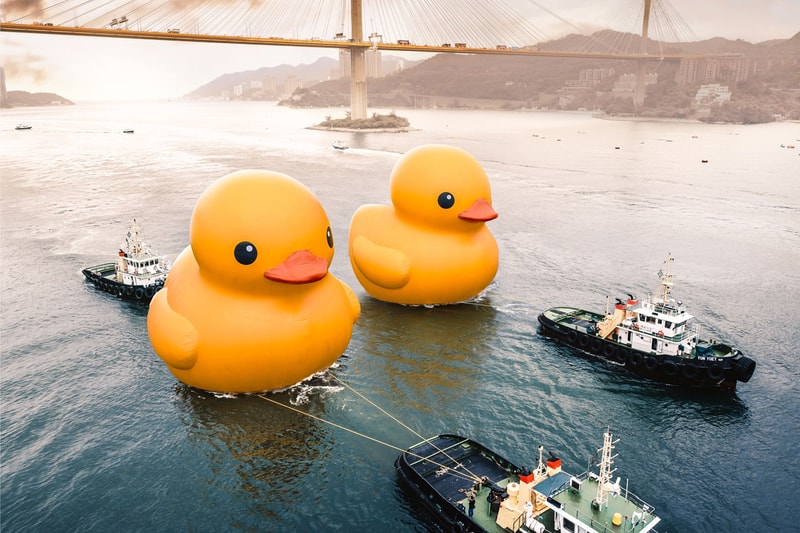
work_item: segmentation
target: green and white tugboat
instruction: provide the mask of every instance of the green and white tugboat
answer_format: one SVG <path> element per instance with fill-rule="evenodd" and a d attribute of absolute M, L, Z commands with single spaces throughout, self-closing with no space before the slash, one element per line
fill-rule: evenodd
<path fill-rule="evenodd" d="M 683 303 L 670 297 L 673 284 L 670 266 L 674 259 L 668 255 L 665 269 L 659 273 L 660 283 L 652 296 L 641 301 L 630 294 L 625 302 L 618 298 L 612 313 L 607 307 L 605 314 L 569 307 L 553 307 L 540 314 L 538 318 L 543 333 L 622 367 L 646 378 L 674 385 L 710 389 L 717 388 L 735 390 L 738 381 L 748 382 L 754 373 L 756 362 L 745 356 L 735 347 L 712 339 L 704 340 L 699 337 L 699 327 Z"/>
<path fill-rule="evenodd" d="M 123 299 L 136 301 L 149 302 L 158 290 L 163 287 L 171 266 L 169 260 L 164 256 L 158 255 L 146 242 L 141 225 L 134 219 L 126 235 L 125 241 L 120 245 L 116 261 L 101 264 L 85 268 L 82 272 L 87 281 L 91 282 L 97 288 Z"/>
<path fill-rule="evenodd" d="M 613 466 L 615 441 L 608 429 L 604 435 L 603 446 L 598 450 L 600 461 L 598 470 L 575 475 L 562 471 L 560 459 L 551 453 L 543 462 L 543 446 L 538 447 L 538 466 L 533 470 L 518 466 L 488 448 L 469 438 L 450 434 L 440 435 L 412 446 L 397 458 L 395 466 L 401 479 L 447 532 L 492 533 L 550 533 L 554 532 L 587 533 L 645 533 L 653 529 L 660 521 L 653 508 L 629 491 L 627 480 L 622 486 Z"/>

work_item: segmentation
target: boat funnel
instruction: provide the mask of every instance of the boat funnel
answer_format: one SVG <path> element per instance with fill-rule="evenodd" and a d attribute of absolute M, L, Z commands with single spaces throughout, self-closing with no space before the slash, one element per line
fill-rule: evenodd
<path fill-rule="evenodd" d="M 557 473 L 561 472 L 561 459 L 554 456 L 550 456 L 552 457 L 546 461 L 547 469 L 547 476 L 551 476 Z"/>

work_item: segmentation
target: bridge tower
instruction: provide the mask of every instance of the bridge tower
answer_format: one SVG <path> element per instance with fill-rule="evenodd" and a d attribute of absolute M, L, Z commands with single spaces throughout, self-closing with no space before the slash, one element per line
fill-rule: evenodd
<path fill-rule="evenodd" d="M 644 103 L 645 95 L 645 83 L 647 72 L 646 66 L 647 62 L 643 59 L 638 59 L 638 70 L 635 85 L 633 99 L 634 106 L 638 111 Z M 651 0 L 644 0 L 644 7 L 643 22 L 640 49 L 640 53 L 644 56 L 647 52 L 647 45 L 649 29 L 649 20 L 650 16 Z"/>
<path fill-rule="evenodd" d="M 364 119 L 367 115 L 367 94 L 366 71 L 365 48 L 350 48 L 351 74 L 351 119 Z M 356 42 L 363 42 L 362 4 L 362 0 L 351 0 L 350 8 L 351 10 L 351 23 L 352 39 Z"/>

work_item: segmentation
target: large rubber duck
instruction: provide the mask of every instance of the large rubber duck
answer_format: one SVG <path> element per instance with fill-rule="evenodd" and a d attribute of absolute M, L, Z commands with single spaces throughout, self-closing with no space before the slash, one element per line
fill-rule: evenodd
<path fill-rule="evenodd" d="M 499 255 L 497 243 L 485 223 L 498 217 L 491 204 L 491 191 L 487 175 L 476 159 L 461 149 L 443 145 L 424 145 L 408 151 L 396 164 L 391 175 L 390 185 L 392 205 L 362 205 L 351 218 L 349 237 L 349 255 L 355 275 L 368 294 L 380 300 L 399 304 L 430 305 L 458 303 L 475 297 L 491 283 L 498 269 Z"/>
<path fill-rule="evenodd" d="M 190 223 L 190 245 L 178 256 L 162 290 L 152 299 L 147 319 L 149 336 L 154 349 L 176 378 L 187 385 L 209 391 L 231 393 L 251 393 L 287 388 L 330 366 L 347 348 L 354 324 L 360 313 L 360 303 L 352 290 L 328 271 L 335 249 L 328 217 L 316 197 L 301 182 L 278 172 L 247 170 L 232 173 L 212 183 L 197 201 Z"/>

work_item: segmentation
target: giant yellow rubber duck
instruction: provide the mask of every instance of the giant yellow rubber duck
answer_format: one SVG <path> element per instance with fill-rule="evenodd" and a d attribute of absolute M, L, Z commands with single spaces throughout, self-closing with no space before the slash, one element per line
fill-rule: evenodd
<path fill-rule="evenodd" d="M 289 387 L 330 366 L 344 351 L 351 337 L 353 326 L 360 313 L 360 304 L 354 291 L 327 271 L 334 254 L 334 244 L 327 214 L 315 196 L 301 182 L 278 172 L 247 170 L 232 173 L 212 183 L 197 201 L 190 221 L 190 244 L 176 260 L 163 289 L 151 301 L 147 321 L 151 345 L 176 378 L 187 385 L 213 392 L 252 393 Z"/>
<path fill-rule="evenodd" d="M 380 300 L 401 304 L 428 305 L 457 303 L 475 297 L 491 283 L 498 269 L 499 255 L 497 243 L 485 223 L 498 217 L 491 204 L 490 184 L 485 172 L 476 159 L 461 149 L 443 145 L 424 145 L 408 151 L 396 164 L 391 174 L 390 187 L 392 205 L 364 205 L 358 208 L 351 219 L 349 237 L 350 261 L 357 278 L 368 294 Z"/>

